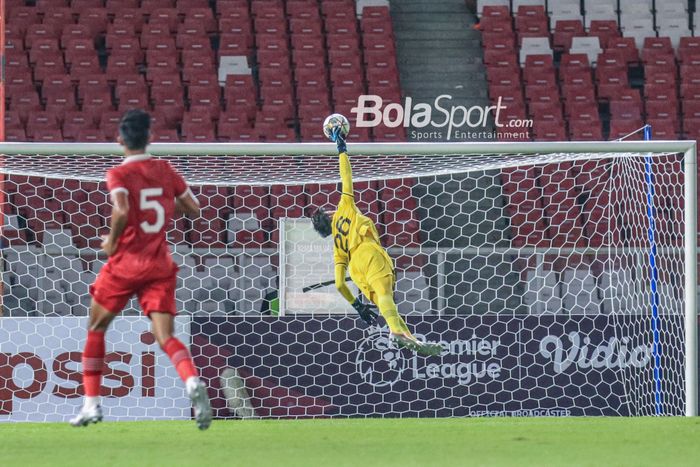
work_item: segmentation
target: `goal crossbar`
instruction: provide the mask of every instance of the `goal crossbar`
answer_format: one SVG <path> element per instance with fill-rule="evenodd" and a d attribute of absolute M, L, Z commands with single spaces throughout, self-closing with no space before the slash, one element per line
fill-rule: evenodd
<path fill-rule="evenodd" d="M 469 154 L 494 154 L 499 153 L 522 154 L 555 153 L 629 153 L 633 152 L 640 153 L 650 152 L 655 153 L 695 153 L 696 141 L 658 141 L 587 142 L 529 142 L 525 144 L 518 142 L 419 143 L 352 143 L 351 148 L 353 153 L 366 155 Z M 292 155 L 296 154 L 313 155 L 329 155 L 336 152 L 335 145 L 331 143 L 153 143 L 148 146 L 148 153 L 155 155 Z M 41 143 L 5 142 L 0 144 L 0 154 L 26 154 L 49 155 L 55 154 L 98 155 L 110 155 L 122 153 L 122 147 L 115 143 Z"/>

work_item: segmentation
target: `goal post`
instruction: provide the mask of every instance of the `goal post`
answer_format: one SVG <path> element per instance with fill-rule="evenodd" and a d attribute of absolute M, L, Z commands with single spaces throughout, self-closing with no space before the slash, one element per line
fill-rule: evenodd
<path fill-rule="evenodd" d="M 291 227 L 317 205 L 333 206 L 339 179 L 335 145 L 328 143 L 155 143 L 147 152 L 170 160 L 202 197 L 203 215 L 195 220 L 178 219 L 168 237 L 181 270 L 177 299 L 191 322 L 193 352 L 209 382 L 234 395 L 251 393 L 251 401 L 223 401 L 216 414 L 229 417 L 226 407 L 251 407 L 257 416 L 445 416 L 565 412 L 584 415 L 697 415 L 697 162 L 695 141 L 629 141 L 617 142 L 451 143 L 354 143 L 349 146 L 358 206 L 376 220 L 397 270 L 397 306 L 417 334 L 444 344 L 443 356 L 420 360 L 391 348 L 383 328 L 361 329 L 341 301 L 325 314 L 323 302 L 333 289 L 311 288 L 328 277 L 317 270 L 333 263 L 320 241 L 304 233 L 295 237 Z M 94 239 L 104 230 L 109 209 L 106 197 L 90 192 L 104 190 L 104 171 L 120 162 L 121 147 L 110 143 L 0 143 L 1 248 L 6 319 L 84 316 L 85 285 L 104 260 Z M 657 238 L 654 255 L 660 275 L 658 289 L 651 279 L 649 228 Z M 279 297 L 283 317 L 271 318 L 266 304 Z M 651 348 L 655 331 L 660 331 L 661 354 Z M 660 305 L 660 322 L 651 319 L 655 302 Z M 13 382 L 22 398 L 31 392 Z M 42 183 L 42 190 L 30 191 L 33 182 Z M 231 379 L 235 373 L 235 389 L 224 387 Z M 126 314 L 139 314 L 131 305 Z M 293 296 L 294 312 L 287 310 Z"/>

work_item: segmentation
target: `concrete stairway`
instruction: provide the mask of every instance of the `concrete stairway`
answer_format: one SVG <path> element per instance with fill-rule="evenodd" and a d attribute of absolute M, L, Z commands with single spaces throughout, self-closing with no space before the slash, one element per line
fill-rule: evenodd
<path fill-rule="evenodd" d="M 402 89 L 405 97 L 411 97 L 414 103 L 423 102 L 433 106 L 436 97 L 445 94 L 451 96 L 452 100 L 445 99 L 441 101 L 441 107 L 462 106 L 468 108 L 475 105 L 484 106 L 489 105 L 480 39 L 480 33 L 472 28 L 477 18 L 467 10 L 464 0 L 391 0 L 391 12 L 397 47 L 397 57 Z M 447 141 L 447 129 L 429 126 L 421 129 L 411 127 L 408 132 L 409 140 L 436 141 Z M 434 118 L 438 123 L 444 120 L 444 115 L 433 111 Z M 429 138 L 419 138 L 418 131 L 424 136 L 434 132 Z M 484 138 L 463 138 L 476 141 Z"/>

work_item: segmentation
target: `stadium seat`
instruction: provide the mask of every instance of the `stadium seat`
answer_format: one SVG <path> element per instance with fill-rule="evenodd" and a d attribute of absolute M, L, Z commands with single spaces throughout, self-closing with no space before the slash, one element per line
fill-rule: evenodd
<path fill-rule="evenodd" d="M 171 33 L 176 33 L 180 20 L 177 9 L 169 7 L 162 7 L 160 8 L 156 8 L 152 10 L 149 16 L 149 23 L 152 24 L 166 25 L 168 29 Z"/>
<path fill-rule="evenodd" d="M 505 15 L 510 16 L 510 0 L 477 0 L 477 14 L 479 17 L 499 15 Z"/>
<path fill-rule="evenodd" d="M 608 4 L 602 4 L 587 5 L 584 16 L 586 29 L 591 30 L 592 28 L 592 23 L 596 21 L 617 21 L 618 16 L 613 5 Z"/>
<path fill-rule="evenodd" d="M 633 38 L 627 37 L 612 37 L 608 43 L 607 50 L 614 50 L 622 53 L 625 60 L 628 65 L 634 65 L 639 63 L 640 59 L 640 55 Z"/>
<path fill-rule="evenodd" d="M 83 24 L 66 24 L 62 29 L 61 37 L 60 41 L 61 47 L 65 49 L 69 48 L 71 40 L 76 39 L 88 39 L 93 42 L 95 37 L 89 27 Z M 94 44 L 91 42 L 92 47 L 90 49 L 94 51 Z"/>
<path fill-rule="evenodd" d="M 589 63 L 593 66 L 596 66 L 598 56 L 602 51 L 599 38 L 594 36 L 595 37 L 574 37 L 572 40 L 572 44 L 569 53 L 574 54 L 587 54 Z"/>
<path fill-rule="evenodd" d="M 585 33 L 582 22 L 579 20 L 558 20 L 554 29 L 553 36 L 553 48 L 558 51 L 568 52 L 572 44 L 572 39 L 575 37 L 580 37 L 585 35 Z"/>
<path fill-rule="evenodd" d="M 519 57 L 521 66 L 525 64 L 528 55 L 537 55 L 552 54 L 552 50 L 550 46 L 548 37 L 540 37 L 536 38 L 525 38 L 523 39 Z"/>
<path fill-rule="evenodd" d="M 629 86 L 628 74 L 627 69 L 613 68 L 605 69 L 605 72 L 598 75 L 598 80 L 597 91 L 599 99 L 604 100 L 608 100 L 617 96 L 621 92 L 625 91 Z"/>
<path fill-rule="evenodd" d="M 95 121 L 90 116 L 79 111 L 70 111 L 65 114 L 63 121 L 62 130 L 64 139 L 71 141 L 79 141 L 78 136 L 81 130 L 88 129 L 96 129 Z"/>
<path fill-rule="evenodd" d="M 59 120 L 53 112 L 47 111 L 37 111 L 29 114 L 28 117 L 26 131 L 28 137 L 37 140 L 42 137 L 42 134 L 50 134 L 55 131 L 60 130 L 59 125 Z"/>
<path fill-rule="evenodd" d="M 645 38 L 654 35 L 653 19 L 652 15 L 647 17 L 634 17 L 620 27 L 624 36 L 633 38 L 638 48 L 642 48 Z"/>
<path fill-rule="evenodd" d="M 98 35 L 106 33 L 108 20 L 106 8 L 90 8 L 89 9 L 81 10 L 79 14 L 78 24 L 86 26 L 90 31 L 91 38 L 97 37 Z"/>
<path fill-rule="evenodd" d="M 681 38 L 691 36 L 692 33 L 688 26 L 688 20 L 687 15 L 681 15 L 683 16 L 670 18 L 666 17 L 657 18 L 656 23 L 659 37 L 669 37 L 674 48 L 678 48 L 680 43 Z"/>
<path fill-rule="evenodd" d="M 606 20 L 594 20 L 596 21 L 591 21 L 589 29 L 589 36 L 598 38 L 600 47 L 607 48 L 609 41 L 613 38 L 621 36 L 616 21 Z"/>

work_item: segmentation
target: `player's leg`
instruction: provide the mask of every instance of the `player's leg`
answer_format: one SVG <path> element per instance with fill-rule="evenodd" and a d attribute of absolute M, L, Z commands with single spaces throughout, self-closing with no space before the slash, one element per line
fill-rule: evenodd
<path fill-rule="evenodd" d="M 174 276 L 160 280 L 156 280 L 141 289 L 138 296 L 142 308 L 152 322 L 152 331 L 157 342 L 170 359 L 179 375 L 184 382 L 189 396 L 193 403 L 197 425 L 202 430 L 207 429 L 211 423 L 212 414 L 206 387 L 200 380 L 189 350 L 174 334 L 174 321 L 176 312 L 175 301 L 175 289 L 176 277 Z"/>
<path fill-rule="evenodd" d="M 189 351 L 185 345 L 174 335 L 174 314 L 167 312 L 156 312 L 152 311 L 148 314 L 152 322 L 153 333 L 158 343 L 171 360 L 181 378 L 185 383 L 188 395 L 192 401 L 195 413 L 195 419 L 199 429 L 205 430 L 210 426 L 212 419 L 212 413 L 206 387 L 199 379 L 198 374 Z"/>
<path fill-rule="evenodd" d="M 399 315 L 397 306 L 393 298 L 394 284 L 394 275 L 387 275 L 373 279 L 371 286 L 375 302 L 380 312 L 387 322 L 390 329 L 392 339 L 398 347 L 405 347 L 422 355 L 430 356 L 439 354 L 443 349 L 437 344 L 422 342 L 415 338 L 410 332 L 403 318 Z"/>
<path fill-rule="evenodd" d="M 398 312 L 398 308 L 393 297 L 393 277 L 387 275 L 372 279 L 371 286 L 370 299 L 376 305 L 380 313 L 384 318 L 392 334 L 405 334 L 410 335 L 410 332 L 405 322 Z"/>
<path fill-rule="evenodd" d="M 74 426 L 83 426 L 101 421 L 103 417 L 100 402 L 100 392 L 105 353 L 105 333 L 116 315 L 98 303 L 93 299 L 91 305 L 86 343 L 82 354 L 83 386 L 85 396 L 83 406 L 79 414 L 69 422 Z"/>
<path fill-rule="evenodd" d="M 105 353 L 105 332 L 114 318 L 124 307 L 133 293 L 132 284 L 111 275 L 108 263 L 100 272 L 95 282 L 90 288 L 90 293 L 92 300 L 88 325 L 88 333 L 82 358 L 83 374 L 83 386 L 85 394 L 84 403 L 79 414 L 69 422 L 74 426 L 84 426 L 90 423 L 96 423 L 102 419 L 102 411 L 100 405 L 100 392 Z"/>
<path fill-rule="evenodd" d="M 181 378 L 186 384 L 198 378 L 198 374 L 189 351 L 185 345 L 174 335 L 174 315 L 168 312 L 159 312 L 151 311 L 148 315 L 152 322 L 152 330 L 157 342 L 170 359 Z"/>

